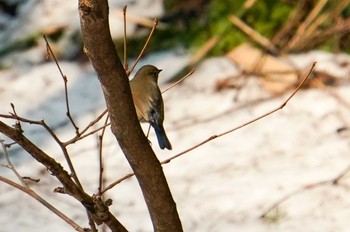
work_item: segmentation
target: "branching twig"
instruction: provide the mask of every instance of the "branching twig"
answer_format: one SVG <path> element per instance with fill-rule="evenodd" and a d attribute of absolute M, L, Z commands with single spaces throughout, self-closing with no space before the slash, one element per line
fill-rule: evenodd
<path fill-rule="evenodd" d="M 0 141 L 4 154 L 5 157 L 8 165 L 6 166 L 10 169 L 11 169 L 16 176 L 22 184 L 24 186 L 28 188 L 29 188 L 29 185 L 25 182 L 23 178 L 18 172 L 12 163 L 9 157 L 8 151 L 7 149 L 7 145 L 5 144 L 3 139 L 0 139 Z"/>
<path fill-rule="evenodd" d="M 94 130 L 91 132 L 87 134 L 85 134 L 88 130 L 103 118 L 103 116 L 107 114 L 107 109 L 105 109 L 96 119 L 92 121 L 81 131 L 79 135 L 77 135 L 73 138 L 63 143 L 66 145 L 66 146 L 74 143 L 88 136 L 93 134 L 97 131 L 102 129 L 106 126 L 103 126 L 98 129 Z M 109 125 L 108 123 L 107 127 Z"/>
<path fill-rule="evenodd" d="M 166 164 L 175 159 L 209 142 L 223 136 L 233 132 L 241 128 L 253 123 L 278 111 L 285 107 L 286 105 L 294 95 L 298 92 L 301 87 L 309 77 L 315 68 L 316 62 L 313 62 L 313 63 L 308 73 L 292 93 L 281 105 L 276 108 L 253 119 L 234 128 L 216 135 L 211 136 L 207 139 L 197 144 L 192 147 L 185 150 L 169 158 L 162 161 L 161 164 Z M 131 177 L 134 176 L 134 173 L 130 173 L 108 185 L 101 194 L 103 194 L 108 190 L 114 187 L 114 186 Z"/>
<path fill-rule="evenodd" d="M 66 146 L 73 144 L 76 142 L 81 140 L 96 133 L 96 132 L 101 130 L 106 127 L 110 125 L 110 123 L 107 124 L 89 132 L 90 133 L 86 133 L 89 129 L 97 123 L 107 112 L 107 110 L 106 109 L 103 113 L 94 120 L 90 122 L 88 126 L 82 130 L 79 136 L 77 135 L 73 138 L 65 142 L 62 142 L 63 145 Z M 31 124 L 41 125 L 41 121 L 37 121 L 24 118 L 20 117 L 17 115 L 12 114 L 8 115 L 4 114 L 0 114 L 0 117 L 4 118 L 15 119 L 19 121 Z M 16 127 L 18 130 L 18 123 L 16 123 Z M 52 133 L 54 133 L 52 129 L 50 129 Z"/>
<path fill-rule="evenodd" d="M 21 126 L 20 121 L 16 120 L 15 124 L 15 128 L 22 133 L 23 133 L 22 127 Z M 16 109 L 15 111 L 15 107 L 13 103 L 10 103 L 11 107 L 13 111 L 13 114 L 17 117 L 18 117 L 17 114 Z"/>
<path fill-rule="evenodd" d="M 65 96 L 66 107 L 67 111 L 66 114 L 69 119 L 71 123 L 75 129 L 76 134 L 79 135 L 79 129 L 73 119 L 70 112 L 69 100 L 67 83 L 68 81 L 67 77 L 63 73 L 55 56 L 51 48 L 45 35 L 43 35 L 44 39 L 46 43 L 48 54 L 51 55 L 54 60 L 57 67 L 62 77 L 64 82 Z"/>
<path fill-rule="evenodd" d="M 108 123 L 94 130 L 90 131 L 90 132 L 79 137 L 78 137 L 76 141 L 79 141 L 85 138 L 94 134 L 99 131 L 104 129 L 109 126 L 110 126 L 110 123 Z"/>
<path fill-rule="evenodd" d="M 51 136 L 59 146 L 61 149 L 68 165 L 71 172 L 73 178 L 77 185 L 81 188 L 82 188 L 82 186 L 78 178 L 71 160 L 70 158 L 65 144 L 62 142 L 60 140 L 53 130 L 48 126 L 44 120 L 40 120 L 38 121 L 28 119 L 21 117 L 20 117 L 16 114 L 6 115 L 0 114 L 0 117 L 6 118 L 10 118 L 14 119 L 31 124 L 39 125 L 43 127 Z"/>

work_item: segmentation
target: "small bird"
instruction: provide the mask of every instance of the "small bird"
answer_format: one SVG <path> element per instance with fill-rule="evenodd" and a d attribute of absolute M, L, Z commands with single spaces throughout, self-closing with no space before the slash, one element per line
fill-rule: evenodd
<path fill-rule="evenodd" d="M 145 65 L 139 69 L 134 78 L 130 81 L 130 85 L 134 103 L 135 105 L 137 116 L 140 122 L 148 122 L 153 127 L 156 134 L 160 149 L 166 148 L 170 150 L 173 149 L 167 137 L 163 126 L 164 116 L 164 106 L 162 97 L 161 92 L 158 85 L 158 75 L 162 70 L 158 69 L 154 66 L 150 65 Z"/>

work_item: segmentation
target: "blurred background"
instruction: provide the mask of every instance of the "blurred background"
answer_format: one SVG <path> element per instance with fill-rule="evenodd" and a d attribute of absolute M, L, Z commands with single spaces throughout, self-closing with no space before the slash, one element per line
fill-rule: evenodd
<path fill-rule="evenodd" d="M 283 103 L 309 71 L 313 63 L 317 62 L 316 67 L 302 88 L 282 110 L 254 124 L 214 140 L 164 165 L 164 170 L 176 202 L 185 231 L 344 231 L 348 231 L 348 219 L 350 215 L 350 185 L 348 174 L 350 167 L 350 119 L 350 58 L 349 54 L 350 1 L 304 0 L 297 1 L 287 0 L 110 0 L 110 30 L 121 60 L 124 55 L 124 32 L 123 7 L 126 6 L 127 63 L 132 66 L 144 45 L 157 17 L 158 25 L 136 69 L 144 64 L 154 64 L 162 70 L 159 81 L 163 90 L 193 69 L 195 73 L 163 95 L 165 106 L 165 128 L 173 147 L 173 151 L 162 151 L 157 146 L 154 134 L 148 136 L 160 161 L 166 159 L 196 145 L 214 135 L 220 134 L 274 109 Z M 12 113 L 11 102 L 20 116 L 35 120 L 44 119 L 63 142 L 74 137 L 75 132 L 66 116 L 64 85 L 56 65 L 48 55 L 43 34 L 47 37 L 51 47 L 68 81 L 71 115 L 82 129 L 106 109 L 100 85 L 83 49 L 77 1 L 45 0 L 0 0 L 0 114 Z M 0 212 L 1 231 L 73 231 L 73 229 L 35 201 L 12 187 L 0 183 Z M 11 159 L 22 176 L 29 176 L 40 181 L 29 185 L 38 193 L 82 226 L 87 225 L 85 210 L 69 197 L 51 193 L 53 189 L 61 185 L 46 170 L 18 146 L 14 145 L 8 150 Z M 111 210 L 130 231 L 153 231 L 136 178 L 129 178 L 105 194 L 114 200 Z M 78 174 L 86 190 L 92 194 L 97 192 L 99 168 L 97 136 L 90 136 L 68 148 Z M 104 144 L 105 184 L 108 185 L 131 171 L 113 136 L 107 129 Z M 67 168 L 65 161 L 57 145 L 43 128 L 23 123 L 22 128 L 28 138 Z M 1 165 L 0 175 L 18 182 L 11 171 Z M 0 150 L 0 163 L 5 165 L 4 152 Z M 10 126 L 15 121 L 0 118 Z M 1 133 L 0 138 L 9 142 Z"/>
<path fill-rule="evenodd" d="M 171 49 L 176 49 L 194 53 L 204 46 L 208 46 L 205 56 L 224 55 L 242 43 L 249 42 L 269 53 L 275 55 L 281 55 L 318 49 L 335 52 L 349 52 L 349 19 L 350 9 L 349 2 L 344 0 L 334 1 L 320 0 L 322 1 L 306 0 L 297 1 L 283 0 L 273 1 L 263 0 L 211 1 L 207 0 L 177 1 L 163 1 L 159 0 L 133 1 L 110 1 L 110 15 L 111 31 L 119 52 L 123 53 L 123 29 L 122 8 L 127 4 L 127 15 L 128 57 L 132 58 L 137 56 L 143 45 L 153 24 L 153 19 L 157 17 L 160 23 L 147 48 L 146 53 Z M 47 35 L 56 49 L 57 56 L 62 59 L 75 59 L 82 56 L 82 42 L 79 25 L 79 19 L 76 13 L 76 3 L 66 3 L 54 0 L 48 2 L 37 0 L 20 1 L 12 0 L 2 0 L 0 4 L 1 13 L 0 18 L 0 55 L 2 68 L 11 65 L 4 57 L 13 56 L 21 51 L 33 50 L 42 44 L 42 34 Z"/>

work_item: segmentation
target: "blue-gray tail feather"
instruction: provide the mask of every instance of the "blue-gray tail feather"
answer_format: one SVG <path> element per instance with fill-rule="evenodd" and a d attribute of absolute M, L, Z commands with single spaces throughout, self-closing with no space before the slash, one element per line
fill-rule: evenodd
<path fill-rule="evenodd" d="M 154 124 L 151 126 L 154 128 L 157 138 L 159 145 L 160 148 L 162 149 L 167 148 L 169 150 L 173 149 L 172 148 L 172 146 L 166 135 L 165 131 L 162 125 L 158 125 Z"/>

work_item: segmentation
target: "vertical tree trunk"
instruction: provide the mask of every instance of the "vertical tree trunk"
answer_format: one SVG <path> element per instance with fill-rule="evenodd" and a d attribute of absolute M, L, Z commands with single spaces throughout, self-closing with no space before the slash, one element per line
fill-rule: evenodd
<path fill-rule="evenodd" d="M 135 107 L 134 109 L 128 78 L 118 56 L 110 34 L 108 18 L 108 4 L 107 0 L 79 0 L 79 7 L 81 26 L 85 50 L 97 74 L 101 84 L 105 98 L 111 122 L 111 129 L 133 170 L 141 188 L 148 208 L 155 231 L 182 231 L 182 227 L 175 204 L 160 164 L 143 133 L 136 116 Z"/>

